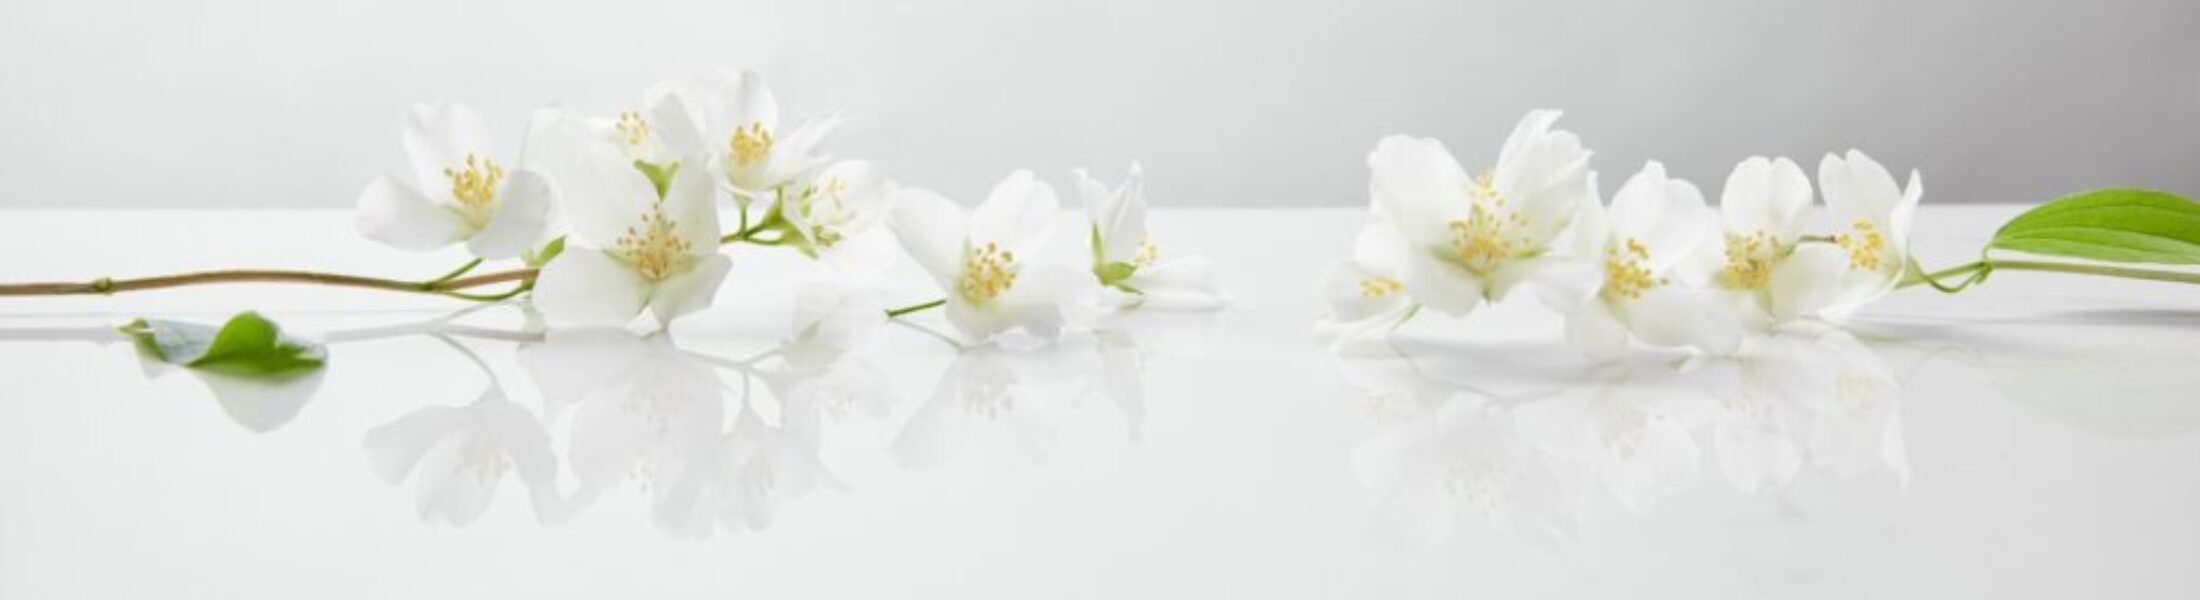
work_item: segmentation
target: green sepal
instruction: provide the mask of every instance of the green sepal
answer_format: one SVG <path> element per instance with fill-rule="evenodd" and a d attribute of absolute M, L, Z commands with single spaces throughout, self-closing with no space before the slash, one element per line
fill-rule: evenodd
<path fill-rule="evenodd" d="M 672 178 L 680 168 L 680 164 L 674 163 L 659 165 L 636 159 L 634 163 L 635 168 L 643 173 L 650 181 L 660 199 L 666 196 Z"/>
<path fill-rule="evenodd" d="M 522 259 L 524 264 L 530 267 L 540 268 L 546 265 L 552 260 L 561 255 L 565 248 L 567 240 L 567 236 L 560 236 L 548 242 L 538 249 L 529 249 L 523 252 Z"/>

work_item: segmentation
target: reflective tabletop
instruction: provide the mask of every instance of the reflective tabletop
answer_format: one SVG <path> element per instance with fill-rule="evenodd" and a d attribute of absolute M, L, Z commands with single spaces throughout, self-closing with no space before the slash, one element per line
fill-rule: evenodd
<path fill-rule="evenodd" d="M 0 597 L 728 597 L 1609 597 L 2194 597 L 2200 588 L 2200 289 L 2007 272 L 1960 296 L 1905 289 L 1842 324 L 1752 339 L 1738 357 L 1710 360 L 1646 353 L 1622 365 L 1593 366 L 1563 342 L 1561 320 L 1524 297 L 1464 319 L 1421 317 L 1381 344 L 1335 351 L 1314 339 L 1323 270 L 1347 254 L 1365 210 L 1159 210 L 1153 227 L 1217 263 L 1234 303 L 1223 311 L 1113 314 L 1048 346 L 967 344 L 934 313 L 913 314 L 852 351 L 787 341 L 799 256 L 740 252 L 716 305 L 661 333 L 541 330 L 523 307 L 341 289 L 262 285 L 191 288 L 95 298 L 0 298 Z M 222 266 L 307 267 L 411 277 L 447 269 L 457 255 L 402 255 L 357 239 L 341 211 L 12 211 L 0 211 L 0 280 L 90 279 Z M 327 369 L 279 381 L 250 381 L 158 366 L 112 328 L 142 315 L 212 322 L 250 308 L 328 346 Z M 1917 219 L 1916 250 L 1928 266 L 1964 260 L 2018 206 L 1926 207 Z M 914 267 L 902 265 L 888 297 L 914 303 L 935 294 Z M 1057 259 L 1076 261 L 1076 244 L 1056 244 Z"/>

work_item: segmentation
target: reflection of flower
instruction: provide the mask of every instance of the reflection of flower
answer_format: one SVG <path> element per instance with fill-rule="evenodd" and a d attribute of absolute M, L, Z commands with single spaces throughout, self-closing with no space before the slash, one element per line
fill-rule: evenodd
<path fill-rule="evenodd" d="M 1671 375 L 1663 366 L 1639 367 L 1603 375 L 1592 382 L 1568 387 L 1551 397 L 1528 402 L 1516 409 L 1523 435 L 1532 437 L 1556 456 L 1578 463 L 1592 473 L 1623 509 L 1638 515 L 1650 513 L 1659 498 L 1693 486 L 1701 463 L 1699 448 L 1691 433 L 1691 401 L 1701 398 L 1673 388 L 1666 379 Z"/>
<path fill-rule="evenodd" d="M 778 424 L 771 424 L 746 402 L 728 425 L 719 374 L 705 359 L 677 347 L 666 333 L 640 337 L 622 330 L 565 330 L 551 332 L 543 343 L 523 349 L 520 359 L 554 408 L 571 410 L 571 434 L 568 458 L 579 484 L 571 499 L 576 508 L 586 507 L 604 492 L 634 480 L 650 493 L 652 519 L 661 532 L 678 537 L 707 537 L 720 528 L 733 532 L 767 528 L 782 500 L 839 484 L 819 459 L 822 413 L 840 404 L 875 403 L 883 414 L 885 401 L 871 399 L 888 391 L 868 365 L 823 348 L 790 343 L 779 354 L 787 367 L 762 375 L 778 403 Z"/>
<path fill-rule="evenodd" d="M 555 492 L 556 462 L 548 436 L 532 413 L 507 400 L 494 388 L 466 407 L 429 407 L 414 412 L 368 433 L 363 442 L 376 473 L 391 484 L 413 483 L 416 507 L 422 520 L 459 525 L 470 524 L 486 510 L 504 476 L 511 471 L 529 489 L 539 520 L 556 521 L 562 508 Z"/>
<path fill-rule="evenodd" d="M 712 368 L 681 352 L 664 333 L 641 338 L 620 330 L 551 331 L 543 343 L 522 349 L 520 360 L 554 411 L 573 403 L 568 458 L 579 485 L 573 501 L 576 508 L 588 506 L 596 496 L 631 479 L 643 481 L 653 495 L 652 511 L 660 528 L 674 535 L 707 535 L 709 522 L 699 531 L 691 528 L 694 515 L 709 509 L 700 505 L 699 482 L 711 476 L 725 421 L 720 379 Z"/>
<path fill-rule="evenodd" d="M 1746 339 L 1735 355 L 1705 358 L 1684 372 L 1662 363 L 1599 371 L 1592 381 L 1491 401 L 1487 393 L 1425 377 L 1411 360 L 1363 358 L 1342 360 L 1347 385 L 1370 407 L 1379 429 L 1354 451 L 1355 466 L 1383 512 L 1423 538 L 1441 539 L 1458 508 L 1478 508 L 1501 530 L 1532 548 L 1545 549 L 1568 539 L 1591 486 L 1600 486 L 1630 513 L 1647 514 L 1661 498 L 1694 485 L 1702 458 L 1695 430 L 1705 427 L 1719 465 L 1736 488 L 1751 493 L 1780 489 L 1806 467 L 1837 477 L 1853 477 L 1884 469 L 1906 484 L 1909 474 L 1900 423 L 1901 386 L 1885 363 L 1851 335 L 1824 324 L 1798 323 Z"/>
<path fill-rule="evenodd" d="M 1750 337 L 1737 357 L 1709 365 L 1704 382 L 1716 399 L 1712 442 L 1729 479 L 1742 491 L 1774 490 L 1789 482 L 1805 463 L 1842 478 L 1863 475 L 1883 466 L 1905 483 L 1909 475 L 1899 415 L 1902 390 L 1888 365 L 1850 334 L 1822 325 L 1797 324 L 1767 335 Z"/>
<path fill-rule="evenodd" d="M 930 400 L 910 417 L 888 450 L 902 466 L 922 468 L 943 464 L 962 449 L 975 423 L 994 421 L 1010 422 L 1019 441 L 1034 462 L 1047 463 L 1058 441 L 1058 421 L 1074 386 L 1073 377 L 1062 368 L 1066 359 L 1058 345 L 1027 351 L 1012 351 L 993 343 L 964 349 L 940 379 Z"/>
<path fill-rule="evenodd" d="M 1462 392 L 1416 417 L 1391 424 L 1358 446 L 1353 453 L 1354 466 L 1361 480 L 1375 495 L 1376 510 L 1409 534 L 1432 544 L 1448 538 L 1456 512 L 1468 508 L 1488 518 L 1502 533 L 1532 548 L 1547 550 L 1571 541 L 1577 522 L 1575 493 L 1566 486 L 1570 478 L 1557 469 L 1562 463 L 1547 456 L 1519 436 L 1510 405 L 1480 400 Z"/>

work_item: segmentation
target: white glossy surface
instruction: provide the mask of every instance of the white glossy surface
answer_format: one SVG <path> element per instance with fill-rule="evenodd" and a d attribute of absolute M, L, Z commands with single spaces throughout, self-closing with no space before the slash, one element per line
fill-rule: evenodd
<path fill-rule="evenodd" d="M 710 364 L 762 353 L 783 336 L 792 260 L 743 249 L 719 307 L 678 324 L 668 342 L 687 354 L 636 340 L 517 342 L 468 335 L 520 326 L 514 307 L 466 314 L 453 338 L 482 356 L 512 404 L 468 414 L 558 462 L 503 471 L 482 514 L 463 526 L 424 522 L 419 507 L 446 508 L 484 464 L 455 444 L 434 449 L 402 485 L 376 476 L 390 449 L 369 432 L 434 407 L 469 407 L 489 384 L 476 367 L 438 339 L 402 330 L 445 314 L 452 302 L 371 292 L 272 286 L 205 288 L 79 299 L 0 299 L 0 597 L 796 596 L 801 597 L 1488 597 L 1648 595 L 1682 597 L 2191 597 L 2200 586 L 2200 361 L 2200 289 L 2007 272 L 1962 297 L 1906 290 L 1867 310 L 1851 328 L 1865 345 L 1805 353 L 1802 369 L 1752 364 L 1673 374 L 1648 356 L 1620 382 L 1585 370 L 1557 337 L 1557 321 L 1525 299 L 1463 322 L 1417 321 L 1400 337 L 1422 375 L 1395 358 L 1335 358 L 1310 339 L 1320 272 L 1344 253 L 1361 214 L 1345 210 L 1160 211 L 1156 234 L 1218 261 L 1238 305 L 1220 314 L 1144 314 L 1042 351 L 956 350 L 920 331 L 898 327 L 823 380 L 883 394 L 782 412 L 785 363 L 757 360 L 771 382 Z M 354 239 L 341 212 L 0 212 L 0 279 L 14 281 L 150 273 L 205 266 L 310 266 L 402 276 L 435 272 L 453 257 L 399 255 Z M 148 373 L 104 328 L 145 313 L 209 321 L 248 307 L 335 342 L 325 376 L 292 390 L 211 390 L 191 373 Z M 1962 259 L 2015 207 L 1927 208 L 1917 240 L 1928 265 Z M 772 518 L 736 493 L 766 487 L 724 465 L 752 440 L 773 440 Z M 1792 448 L 1797 474 L 1779 489 L 1744 494 L 1728 461 L 1783 454 Z M 1668 468 L 1636 471 L 1602 443 L 1638 439 Z M 1752 438 L 1731 424 L 1746 414 L 1780 414 L 1776 433 Z M 591 373 L 621 357 L 652 357 L 648 369 Z M 1718 395 L 1722 381 L 1757 382 L 1756 396 Z M 821 464 L 835 483 L 792 493 Z M 764 528 L 737 534 L 711 524 L 719 516 Z M 802 431 L 815 431 L 815 463 L 802 452 Z M 741 423 L 744 396 L 758 421 Z M 929 298 L 911 286 L 896 299 Z"/>

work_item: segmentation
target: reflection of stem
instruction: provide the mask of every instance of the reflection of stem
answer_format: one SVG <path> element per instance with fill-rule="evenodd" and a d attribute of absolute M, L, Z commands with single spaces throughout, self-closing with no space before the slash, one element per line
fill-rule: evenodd
<path fill-rule="evenodd" d="M 494 370 L 473 350 L 448 335 L 441 333 L 433 333 L 431 337 L 455 349 L 477 367 L 489 381 L 492 388 L 501 392 L 503 388 Z"/>
<path fill-rule="evenodd" d="M 1957 293 L 1983 280 L 1992 272 L 2003 270 L 2049 272 L 2192 284 L 2200 284 L 2200 273 L 2115 266 L 2038 261 L 1983 259 L 1974 262 L 1933 272 L 1926 272 L 1913 268 L 1909 276 L 1897 288 L 1906 288 L 1925 283 L 1945 293 Z M 1943 284 L 1938 280 L 1957 276 L 1967 276 L 1962 282 L 1952 285 Z"/>
<path fill-rule="evenodd" d="M 946 303 L 946 299 L 940 299 L 931 301 L 890 309 L 885 312 L 887 318 L 894 319 L 904 315 L 942 306 Z"/>
<path fill-rule="evenodd" d="M 894 320 L 893 323 L 919 332 L 938 340 L 948 345 L 952 348 L 959 352 L 965 349 L 963 344 L 951 337 L 939 332 L 926 327 L 905 321 Z"/>
<path fill-rule="evenodd" d="M 208 271 L 129 279 L 101 278 L 86 282 L 51 282 L 0 284 L 0 296 L 73 295 L 98 295 L 186 286 L 231 283 L 291 283 L 363 288 L 389 291 L 434 294 L 472 299 L 458 290 L 505 282 L 531 283 L 538 272 L 533 267 L 446 280 L 410 281 L 311 271 L 242 269 Z"/>

